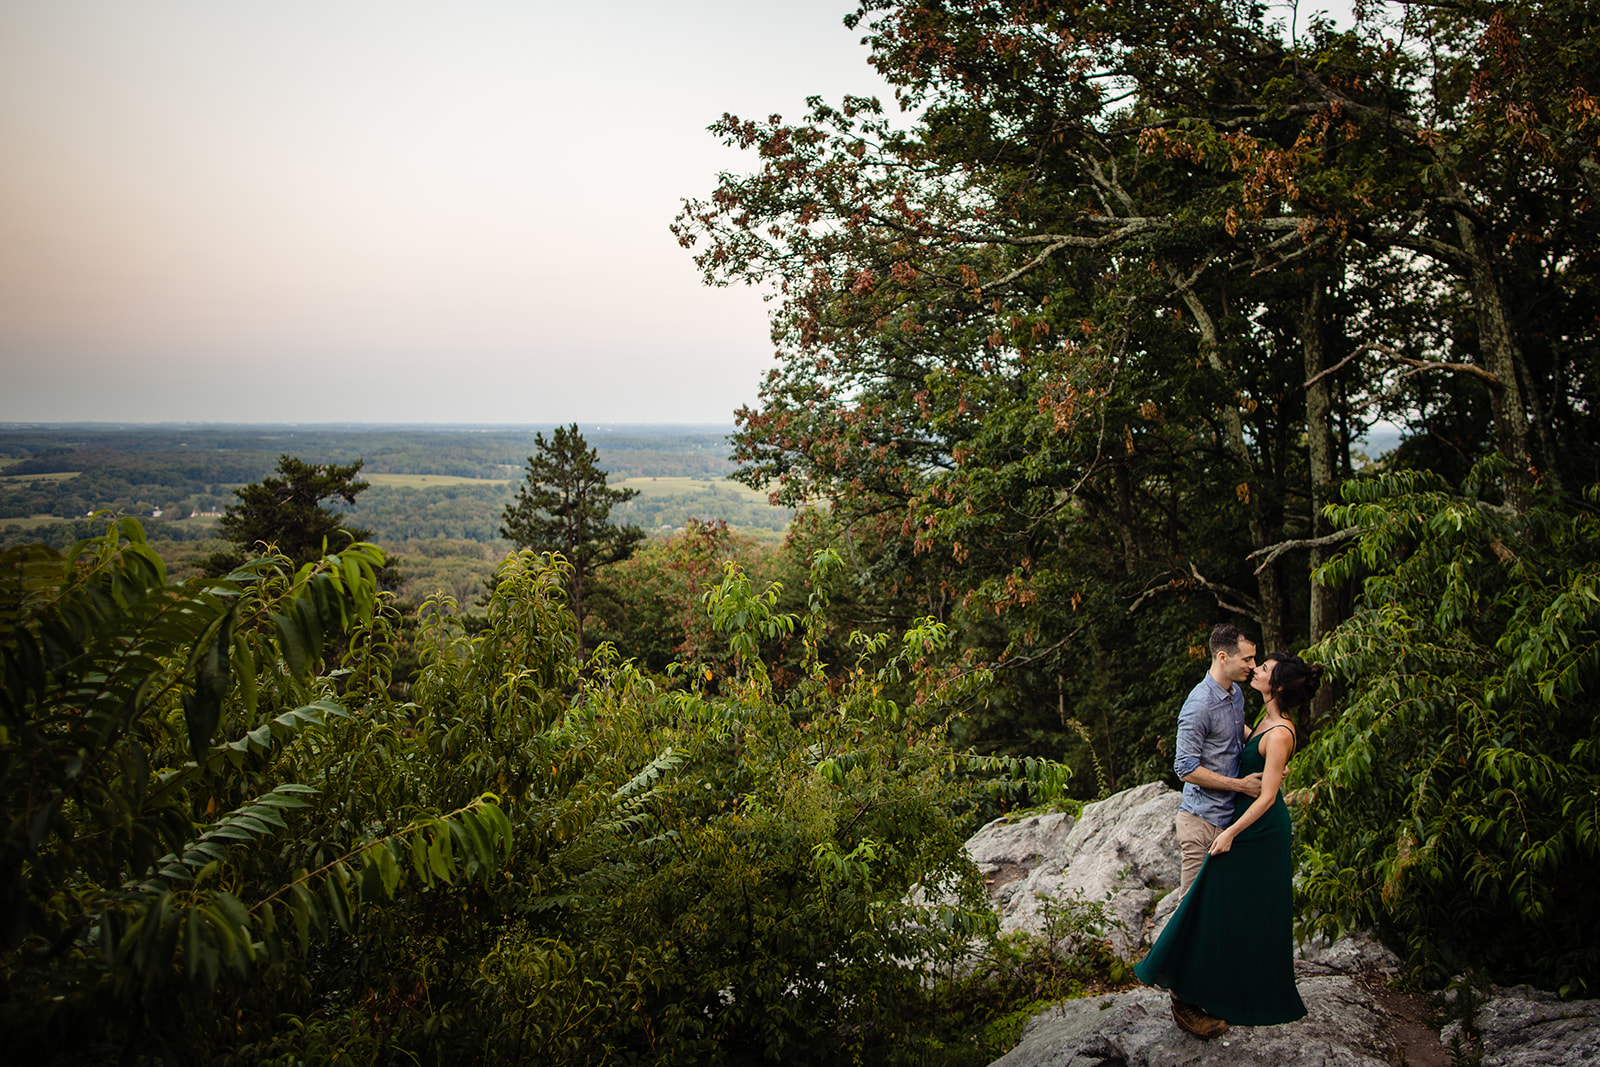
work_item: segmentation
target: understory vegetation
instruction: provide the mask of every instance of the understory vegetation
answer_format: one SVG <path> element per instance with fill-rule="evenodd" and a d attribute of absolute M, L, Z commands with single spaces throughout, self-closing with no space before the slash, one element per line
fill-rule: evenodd
<path fill-rule="evenodd" d="M 1492 501 L 1498 462 L 1485 460 L 1458 489 L 1425 472 L 1406 471 L 1344 486 L 1345 503 L 1331 510 L 1335 524 L 1361 533 L 1353 548 L 1328 565 L 1335 577 L 1368 571 L 1354 615 L 1312 651 L 1348 689 L 1341 712 L 1298 759 L 1293 781 L 1307 791 L 1297 828 L 1303 840 L 1301 906 L 1311 928 L 1374 927 L 1403 949 L 1432 989 L 1454 976 L 1472 971 L 1533 981 L 1569 996 L 1593 996 L 1600 987 L 1600 921 L 1589 904 L 1600 885 L 1600 758 L 1600 515 L 1600 487 L 1590 485 L 1579 500 L 1543 499 L 1521 512 Z"/>
<path fill-rule="evenodd" d="M 726 657 L 681 662 L 688 685 L 665 687 L 605 647 L 579 662 L 561 558 L 519 552 L 503 562 L 481 626 L 469 636 L 444 602 L 423 613 L 419 671 L 403 704 L 391 696 L 397 619 L 373 577 L 382 554 L 363 544 L 293 570 L 282 556 L 251 560 L 220 578 L 172 585 L 132 519 L 62 557 L 42 547 L 8 550 L 0 574 L 4 624 L 4 938 L 0 1019 L 13 1051 L 30 1062 L 610 1062 L 713 1063 L 777 1057 L 796 1062 L 985 1062 L 1002 1050 L 1017 1001 L 996 997 L 955 965 L 995 923 L 960 846 L 977 791 L 1060 793 L 1062 767 L 965 755 L 948 744 L 947 720 L 983 681 L 976 676 L 912 694 L 916 664 L 949 642 L 947 629 L 927 619 L 899 638 L 853 636 L 850 668 L 831 675 L 816 654 L 837 556 L 818 555 L 807 614 L 785 615 L 731 563 L 704 600 Z M 1074 926 L 1085 960 L 1030 982 L 1035 999 L 1112 977 L 1092 912 Z M 794 685 L 775 690 L 759 645 L 788 635 L 804 649 Z M 1051 960 L 996 946 L 989 955 L 1015 982 Z"/>

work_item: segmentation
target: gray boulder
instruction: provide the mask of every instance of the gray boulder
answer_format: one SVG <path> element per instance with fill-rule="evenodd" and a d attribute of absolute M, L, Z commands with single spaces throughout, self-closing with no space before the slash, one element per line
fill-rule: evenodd
<path fill-rule="evenodd" d="M 1027 876 L 1047 857 L 1057 854 L 1062 848 L 1074 824 L 1073 816 L 1065 813 L 1050 813 L 1018 819 L 1001 818 L 987 824 L 967 841 L 965 847 L 968 855 L 988 882 L 991 893 L 996 893 L 1012 882 Z"/>
<path fill-rule="evenodd" d="M 1399 1048 L 1416 1064 L 1449 1062 L 1452 1038 L 1468 1056 L 1480 1053 L 1483 1067 L 1574 1067 L 1600 1063 L 1600 1000 L 1564 1003 L 1553 994 L 1528 987 L 1494 988 L 1468 1027 L 1454 1022 L 1435 1039 L 1425 1005 L 1397 1014 L 1382 981 L 1400 972 L 1399 959 L 1375 939 L 1356 935 L 1330 943 L 1319 939 L 1299 946 L 1296 963 L 1297 984 L 1310 1014 L 1296 1023 L 1269 1027 L 1236 1027 L 1212 1042 L 1200 1041 L 1175 1027 L 1165 991 L 1144 989 L 1065 1002 L 1033 1018 L 1017 1046 L 994 1067 L 1250 1067 L 1385 1067 Z M 1120 927 L 1110 932 L 1115 952 L 1131 960 L 1153 941 L 1178 904 L 1179 854 L 1173 823 L 1181 795 L 1155 782 L 1085 806 L 1078 820 L 1061 813 L 992 822 L 966 843 L 968 854 L 989 882 L 1003 929 L 1047 935 L 1049 902 L 1099 901 Z"/>
<path fill-rule="evenodd" d="M 1600 1063 L 1600 1000 L 1563 1002 L 1555 994 L 1528 986 L 1495 987 L 1472 1020 L 1482 1052 L 1481 1067 L 1581 1067 Z M 1460 1022 L 1451 1023 L 1442 1031 L 1440 1041 L 1447 1048 L 1457 1039 L 1463 1051 L 1470 1049 L 1473 1040 Z"/>
<path fill-rule="evenodd" d="M 1146 922 L 1159 899 L 1178 885 L 1180 864 L 1173 819 L 1182 795 L 1159 783 L 1151 783 L 1087 805 L 1054 849 L 1045 850 L 1025 876 L 992 886 L 1003 931 L 1021 930 L 1040 935 L 1047 933 L 1047 904 L 1065 904 L 1075 900 L 1102 901 L 1117 927 L 1110 931 L 1111 946 L 1124 958 L 1149 943 Z M 1063 824 L 1057 822 L 1051 831 L 1058 834 Z"/>
<path fill-rule="evenodd" d="M 1219 1038 L 1204 1042 L 1177 1028 L 1171 1017 L 1169 996 L 1161 990 L 1146 989 L 1064 1002 L 1031 1020 L 1017 1046 L 995 1063 L 994 1067 L 1283 1067 L 1388 1067 L 1387 1019 L 1358 980 L 1343 974 L 1300 979 L 1299 988 L 1310 1014 L 1303 1020 L 1282 1026 L 1233 1028 Z"/>
<path fill-rule="evenodd" d="M 1401 961 L 1390 949 L 1375 939 L 1364 934 L 1356 934 L 1330 942 L 1324 938 L 1318 937 L 1297 946 L 1295 971 L 1298 977 L 1337 974 L 1368 977 L 1393 978 L 1401 971 Z"/>
<path fill-rule="evenodd" d="M 1160 935 L 1181 902 L 1182 895 L 1174 890 L 1161 897 L 1154 908 L 1147 936 L 1144 945 L 1153 945 Z"/>

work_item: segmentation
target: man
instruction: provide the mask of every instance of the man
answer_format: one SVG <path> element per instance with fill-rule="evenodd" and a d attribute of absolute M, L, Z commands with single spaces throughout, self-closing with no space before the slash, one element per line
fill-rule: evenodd
<path fill-rule="evenodd" d="M 1256 668 L 1256 646 L 1238 627 L 1226 623 L 1215 626 L 1208 641 L 1211 663 L 1207 673 L 1189 693 L 1179 713 L 1174 772 L 1185 785 L 1175 824 L 1181 852 L 1180 898 L 1188 890 L 1217 836 L 1233 821 L 1235 793 L 1258 797 L 1261 789 L 1261 774 L 1237 777 L 1244 740 L 1244 687 Z"/>
<path fill-rule="evenodd" d="M 1256 669 L 1256 646 L 1237 626 L 1217 624 L 1207 641 L 1212 661 L 1206 674 L 1185 699 L 1179 714 L 1174 772 L 1185 784 L 1175 824 L 1181 852 L 1180 898 L 1187 893 L 1217 836 L 1233 821 L 1235 794 L 1242 793 L 1253 798 L 1261 793 L 1261 774 L 1237 777 L 1244 740 L 1244 687 Z M 1227 1032 L 1228 1024 L 1198 1007 L 1172 998 L 1173 1017 L 1183 1029 L 1205 1039 Z"/>

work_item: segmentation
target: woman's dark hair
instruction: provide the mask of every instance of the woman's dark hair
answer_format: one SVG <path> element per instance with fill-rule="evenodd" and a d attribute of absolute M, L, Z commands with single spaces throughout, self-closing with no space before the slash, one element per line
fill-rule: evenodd
<path fill-rule="evenodd" d="M 1277 661 L 1271 675 L 1272 688 L 1278 699 L 1278 707 L 1282 712 L 1303 706 L 1313 698 L 1319 689 L 1325 668 L 1322 664 L 1308 664 L 1297 655 L 1275 652 L 1267 655 L 1266 661 Z"/>

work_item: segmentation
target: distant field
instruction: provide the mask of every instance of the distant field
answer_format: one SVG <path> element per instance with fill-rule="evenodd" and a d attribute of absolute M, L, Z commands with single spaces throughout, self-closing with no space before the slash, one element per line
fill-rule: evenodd
<path fill-rule="evenodd" d="M 767 504 L 766 492 L 753 490 L 737 482 L 716 478 L 674 477 L 639 477 L 607 484 L 612 488 L 636 489 L 640 491 L 640 500 L 647 500 L 653 497 L 674 496 L 688 494 L 703 494 L 722 495 L 737 499 Z"/>
<path fill-rule="evenodd" d="M 62 481 L 78 477 L 81 471 L 61 472 L 39 474 L 0 475 L 0 482 Z"/>
<path fill-rule="evenodd" d="M 505 484 L 508 479 L 483 479 L 443 475 L 383 474 L 363 474 L 361 478 L 375 486 L 386 487 L 421 488 L 454 485 L 470 485 L 479 486 Z"/>
<path fill-rule="evenodd" d="M 362 474 L 372 488 L 353 503 L 327 502 L 383 544 L 442 539 L 498 546 L 504 508 L 524 482 L 526 457 L 535 452 L 538 427 L 152 426 L 18 427 L 0 426 L 0 513 L 41 518 L 0 520 L 0 548 L 29 539 L 21 527 L 38 528 L 40 540 L 75 533 L 87 510 L 103 509 L 142 517 L 151 538 L 213 536 L 218 530 L 216 514 L 238 502 L 232 489 L 271 476 L 275 459 L 285 453 L 315 464 L 365 462 Z M 727 427 L 594 427 L 589 436 L 610 485 L 638 489 L 641 496 L 613 510 L 610 519 L 662 537 L 692 521 L 722 521 L 753 536 L 780 537 L 792 511 L 769 506 L 763 496 L 726 479 Z M 148 517 L 160 507 L 161 519 Z"/>

